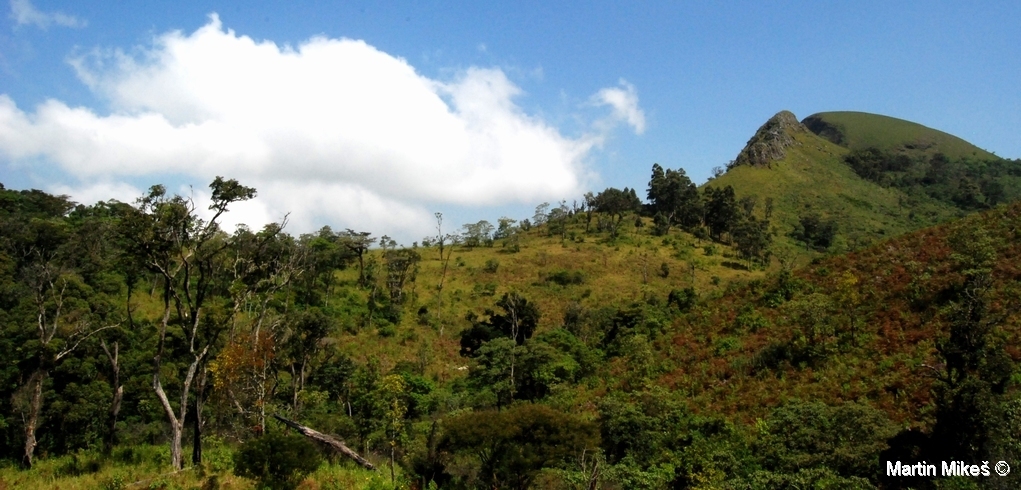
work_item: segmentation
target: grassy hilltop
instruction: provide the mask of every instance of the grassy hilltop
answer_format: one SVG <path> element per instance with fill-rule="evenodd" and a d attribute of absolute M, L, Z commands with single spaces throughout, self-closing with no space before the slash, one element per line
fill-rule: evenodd
<path fill-rule="evenodd" d="M 780 242 L 790 244 L 792 231 L 797 230 L 803 218 L 811 216 L 833 223 L 839 230 L 831 251 L 848 251 L 913 230 L 961 217 L 968 213 L 1017 198 L 1017 189 L 1021 189 L 1021 165 L 992 155 L 954 136 L 914 123 L 885 116 L 854 112 L 831 112 L 812 115 L 800 123 L 785 110 L 769 120 L 752 138 L 725 173 L 707 182 L 703 187 L 732 186 L 738 196 L 752 196 L 761 204 L 767 200 L 772 201 L 772 214 Z"/>
<path fill-rule="evenodd" d="M 953 159 L 962 159 L 966 158 L 986 160 L 997 157 L 956 136 L 912 122 L 887 116 L 854 111 L 819 112 L 803 119 L 802 123 L 815 134 L 837 145 L 852 150 L 859 150 L 873 148 L 918 156 L 931 156 L 937 152 L 942 153 Z"/>

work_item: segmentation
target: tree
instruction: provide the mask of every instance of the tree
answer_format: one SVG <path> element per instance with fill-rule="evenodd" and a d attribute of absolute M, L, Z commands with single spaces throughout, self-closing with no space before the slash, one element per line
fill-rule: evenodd
<path fill-rule="evenodd" d="M 861 310 L 865 303 L 864 296 L 861 291 L 861 287 L 859 279 L 850 271 L 844 271 L 838 278 L 836 296 L 836 300 L 839 306 L 844 312 L 848 319 L 850 339 L 853 346 L 857 345 L 856 335 L 858 323 L 861 316 Z"/>
<path fill-rule="evenodd" d="M 388 250 L 385 255 L 387 274 L 387 286 L 390 296 L 391 302 L 398 305 L 404 304 L 405 298 L 405 294 L 404 290 L 405 286 L 408 282 L 415 282 L 418 268 L 418 263 L 422 258 L 414 249 L 400 248 L 402 249 Z"/>
<path fill-rule="evenodd" d="M 277 352 L 277 341 L 271 331 L 265 330 L 228 340 L 209 364 L 209 371 L 213 378 L 214 400 L 222 399 L 234 408 L 241 419 L 239 425 L 245 429 L 253 429 L 258 434 L 266 434 L 266 405 L 275 390 L 276 378 L 273 365 Z"/>
<path fill-rule="evenodd" d="M 705 211 L 704 221 L 714 239 L 718 241 L 722 241 L 723 234 L 731 231 L 739 216 L 739 210 L 733 188 L 729 185 L 723 188 L 706 187 L 704 191 L 705 201 Z"/>
<path fill-rule="evenodd" d="M 320 295 L 317 290 L 328 290 L 332 280 L 322 277 L 333 272 L 330 266 L 343 252 L 333 242 L 335 235 L 326 227 L 314 238 L 305 235 L 299 242 L 282 231 L 286 222 L 268 224 L 259 233 L 252 233 L 246 226 L 240 226 L 229 240 L 225 255 L 231 309 L 227 343 L 209 364 L 217 394 L 228 401 L 245 423 L 245 427 L 256 427 L 260 434 L 266 430 L 266 403 L 273 393 L 270 383 L 274 379 L 272 365 L 279 342 L 287 334 L 279 329 L 287 323 L 277 311 L 279 295 L 297 281 L 296 302 L 300 305 L 319 304 Z M 204 382 L 200 379 L 197 386 L 195 427 L 201 430 L 201 419 Z M 194 438 L 193 460 L 201 460 L 201 436 L 198 430 Z"/>
<path fill-rule="evenodd" d="M 473 352 L 474 362 L 469 372 L 469 378 L 475 388 L 480 392 L 490 391 L 495 396 L 497 408 L 506 407 L 513 401 L 520 374 L 515 372 L 516 359 L 525 349 L 506 337 L 500 336 L 485 341 Z"/>
<path fill-rule="evenodd" d="M 511 237 L 516 232 L 517 228 L 514 226 L 517 221 L 507 217 L 501 217 L 498 221 L 498 226 L 493 235 L 493 239 L 506 239 Z"/>
<path fill-rule="evenodd" d="M 590 230 L 590 227 L 592 219 L 592 213 L 594 212 L 598 202 L 596 196 L 591 192 L 586 192 L 583 197 L 584 199 L 584 206 L 586 214 L 586 226 L 585 230 L 587 234 Z"/>
<path fill-rule="evenodd" d="M 345 244 L 352 242 L 342 238 L 346 233 L 335 233 L 329 226 L 325 226 L 316 233 L 301 235 L 297 243 L 298 249 L 304 257 L 305 272 L 297 277 L 296 292 L 296 301 L 302 304 L 312 306 L 328 306 L 336 282 L 335 271 L 346 267 L 349 261 L 355 258 L 362 247 L 349 247 Z M 320 297 L 319 292 L 325 293 L 325 298 Z"/>
<path fill-rule="evenodd" d="M 381 401 L 384 405 L 383 414 L 385 421 L 385 430 L 388 441 L 392 484 L 396 485 L 394 468 L 397 446 L 402 443 L 404 436 L 404 420 L 408 410 L 406 401 L 407 387 L 403 377 L 398 374 L 392 374 L 383 378 L 380 388 Z"/>
<path fill-rule="evenodd" d="M 445 283 L 446 273 L 448 269 L 449 261 L 453 251 L 453 246 L 460 244 L 460 236 L 453 234 L 444 235 L 440 234 L 436 238 L 440 253 L 440 259 L 442 266 L 439 282 L 436 287 L 437 291 L 437 300 L 436 317 L 440 324 L 440 336 L 443 336 L 444 327 L 442 321 L 442 313 L 443 307 L 442 294 Z M 435 215 L 437 219 L 437 231 L 441 233 L 442 213 L 437 212 Z M 452 244 L 447 249 L 446 257 L 444 255 L 444 242 Z"/>
<path fill-rule="evenodd" d="M 548 218 L 548 232 L 549 236 L 560 235 L 561 241 L 566 240 L 567 234 L 567 225 L 570 214 L 570 210 L 567 206 L 565 201 L 561 201 L 558 206 L 549 211 Z"/>
<path fill-rule="evenodd" d="M 832 245 L 838 229 L 838 226 L 835 219 L 824 219 L 817 213 L 808 213 L 799 217 L 799 225 L 790 236 L 806 244 L 806 246 L 819 251 L 824 251 Z"/>
<path fill-rule="evenodd" d="M 443 261 L 444 255 L 444 251 L 445 241 L 447 237 L 443 234 L 442 230 L 442 226 L 443 216 L 441 212 L 435 212 L 434 215 L 436 219 L 437 223 L 437 234 L 435 237 L 435 241 L 438 245 L 439 253 L 440 257 L 440 261 Z"/>
<path fill-rule="evenodd" d="M 485 311 L 489 318 L 484 321 L 477 321 L 476 317 L 470 316 L 473 326 L 463 332 L 461 338 L 461 356 L 472 356 L 484 342 L 500 337 L 509 337 L 519 346 L 531 337 L 535 330 L 541 315 L 538 309 L 524 297 L 515 292 L 504 293 L 502 298 L 495 304 L 504 310 L 504 314 L 497 314 L 491 310 Z"/>
<path fill-rule="evenodd" d="M 770 255 L 769 248 L 772 242 L 772 235 L 769 230 L 769 220 L 758 220 L 749 212 L 732 227 L 731 236 L 739 252 L 744 259 L 754 261 L 767 266 Z"/>
<path fill-rule="evenodd" d="M 666 233 L 671 225 L 679 225 L 687 229 L 693 228 L 699 225 L 702 219 L 701 200 L 697 187 L 687 176 L 683 169 L 671 170 L 665 170 L 658 164 L 654 164 L 647 194 L 650 201 L 653 214 L 661 214 L 664 218 L 661 227 L 666 229 L 662 234 Z"/>
<path fill-rule="evenodd" d="M 17 333 L 24 336 L 22 349 L 27 355 L 27 368 L 30 373 L 15 395 L 15 405 L 23 417 L 25 441 L 21 464 L 28 469 L 32 466 L 37 443 L 36 432 L 42 422 L 41 417 L 45 402 L 44 384 L 51 372 L 93 335 L 117 325 L 103 323 L 112 320 L 99 313 L 108 309 L 99 302 L 106 302 L 88 283 L 89 271 L 102 266 L 101 262 L 90 264 L 91 252 L 82 249 L 87 236 L 95 230 L 83 225 L 96 223 L 86 221 L 74 226 L 67 217 L 74 205 L 66 196 L 51 196 L 38 191 L 16 193 L 0 189 L 2 196 L 11 206 L 0 210 L 0 256 L 13 273 L 12 284 L 4 284 L 4 291 L 19 293 L 11 304 L 5 307 L 18 323 L 31 326 L 33 332 L 25 331 Z"/>
<path fill-rule="evenodd" d="M 318 309 L 312 309 L 290 314 L 286 321 L 287 331 L 282 342 L 291 376 L 292 394 L 292 410 L 296 415 L 299 410 L 299 395 L 304 389 L 312 360 L 321 350 L 323 342 L 334 328 L 334 320 L 324 314 Z"/>
<path fill-rule="evenodd" d="M 516 387 L 516 379 L 521 375 L 516 373 L 517 356 L 523 352 L 516 347 L 521 345 L 534 334 L 540 315 L 538 309 L 517 293 L 511 292 L 504 295 L 496 304 L 506 313 L 501 315 L 487 309 L 489 319 L 484 322 L 476 321 L 474 314 L 469 314 L 468 319 L 473 323 L 472 327 L 462 332 L 460 343 L 462 356 L 478 357 L 479 365 L 491 376 L 505 376 L 506 383 L 491 379 L 485 383 L 495 389 L 498 405 L 502 406 L 505 399 L 507 403 L 513 400 Z M 505 391 L 499 386 L 506 386 Z"/>
<path fill-rule="evenodd" d="M 359 284 L 364 287 L 367 283 L 365 273 L 364 256 L 376 239 L 371 237 L 371 232 L 356 232 L 350 229 L 346 229 L 338 238 L 341 244 L 357 256 L 359 264 Z M 441 243 L 441 251 L 442 249 L 442 241 Z"/>
<path fill-rule="evenodd" d="M 621 190 L 612 187 L 606 189 L 594 198 L 596 211 L 607 214 L 610 218 L 609 225 L 611 237 L 617 238 L 619 225 L 626 214 L 636 211 L 641 208 L 641 203 L 633 189 L 625 188 Z"/>
<path fill-rule="evenodd" d="M 527 489 L 541 469 L 565 465 L 598 447 L 598 434 L 595 425 L 578 417 L 546 406 L 525 403 L 500 411 L 467 412 L 444 421 L 445 434 L 439 448 L 445 452 L 470 456 L 473 471 L 459 476 L 463 478 L 463 484 L 479 488 L 500 488 Z"/>
<path fill-rule="evenodd" d="M 471 223 L 463 225 L 464 232 L 462 241 L 466 247 L 470 250 L 476 247 L 484 245 L 491 245 L 493 239 L 492 235 L 494 228 L 487 220 L 482 220 L 476 223 Z"/>
<path fill-rule="evenodd" d="M 234 470 L 237 475 L 257 480 L 272 489 L 291 489 L 296 487 L 305 475 L 315 470 L 319 465 L 322 459 L 320 451 L 302 436 L 288 434 L 281 432 L 274 432 L 244 443 L 234 455 Z"/>
<path fill-rule="evenodd" d="M 878 455 L 887 447 L 886 440 L 895 434 L 896 426 L 883 412 L 866 404 L 850 402 L 831 407 L 819 402 L 793 401 L 774 409 L 763 422 L 764 429 L 756 448 L 764 467 L 772 471 L 793 474 L 802 469 L 815 468 L 827 468 L 846 478 L 865 478 L 876 481 L 880 475 L 877 461 L 881 461 Z"/>
<path fill-rule="evenodd" d="M 217 177 L 210 185 L 213 200 L 209 208 L 214 214 L 207 222 L 198 217 L 193 201 L 179 196 L 168 197 L 163 186 L 153 186 L 147 195 L 138 200 L 136 209 L 124 221 L 123 234 L 129 244 L 129 252 L 139 257 L 151 271 L 162 276 L 163 315 L 157 326 L 157 345 L 154 357 L 153 388 L 171 426 L 171 464 L 176 469 L 182 469 L 181 442 L 191 391 L 199 377 L 199 393 L 195 398 L 196 436 L 201 428 L 201 388 L 205 383 L 204 364 L 224 325 L 214 320 L 203 318 L 204 309 L 212 298 L 218 281 L 224 277 L 225 268 L 221 260 L 229 244 L 226 235 L 221 232 L 218 221 L 231 204 L 255 197 L 255 189 L 240 185 L 236 180 Z M 180 385 L 180 396 L 176 411 L 164 388 L 164 359 L 168 356 L 167 333 L 173 323 L 180 328 L 189 360 Z M 201 453 L 197 451 L 194 459 L 199 459 Z"/>
<path fill-rule="evenodd" d="M 1014 370 L 1013 362 L 1004 349 L 1003 343 L 995 338 L 995 331 L 1011 311 L 994 313 L 990 310 L 988 297 L 992 276 L 992 267 L 996 257 L 991 238 L 983 228 L 969 229 L 960 228 L 951 236 L 950 241 L 955 270 L 963 277 L 963 282 L 952 290 L 952 299 L 941 313 L 947 324 L 946 332 L 936 341 L 936 350 L 941 364 L 931 368 L 936 380 L 932 388 L 936 420 L 931 436 L 933 448 L 937 448 L 934 455 L 947 460 L 979 461 L 992 459 L 990 452 L 993 437 L 999 429 L 999 410 L 1007 385 Z"/>
<path fill-rule="evenodd" d="M 533 217 L 532 222 L 535 226 L 540 226 L 546 223 L 548 218 L 550 204 L 548 202 L 544 202 L 535 207 L 535 213 Z"/>

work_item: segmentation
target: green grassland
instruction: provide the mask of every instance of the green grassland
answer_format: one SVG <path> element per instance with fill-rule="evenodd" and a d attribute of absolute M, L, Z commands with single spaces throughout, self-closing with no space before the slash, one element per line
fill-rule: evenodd
<path fill-rule="evenodd" d="M 0 467 L 0 488 L 34 490 L 52 489 L 73 490 L 112 490 L 133 489 L 156 490 L 212 489 L 227 490 L 256 490 L 259 486 L 251 480 L 233 475 L 233 446 L 214 440 L 206 442 L 206 459 L 200 467 L 192 466 L 178 472 L 168 471 L 169 451 L 166 446 L 136 445 L 119 447 L 109 456 L 93 450 L 81 450 L 73 454 L 44 458 L 30 471 L 24 471 L 12 466 Z M 356 489 L 375 490 L 392 489 L 388 475 L 346 465 L 336 461 L 327 461 L 305 478 L 297 488 L 307 490 L 343 490 Z"/>
<path fill-rule="evenodd" d="M 798 132 L 793 135 L 799 145 L 788 148 L 786 157 L 767 166 L 734 166 L 721 176 L 708 182 L 704 186 L 732 186 L 739 197 L 755 196 L 761 210 L 766 199 L 772 198 L 774 209 L 771 219 L 777 232 L 777 241 L 793 247 L 793 241 L 787 236 L 797 225 L 801 216 L 814 212 L 837 222 L 839 231 L 835 251 L 846 251 L 962 215 L 951 207 L 929 200 L 911 199 L 899 190 L 885 188 L 859 177 L 842 160 L 848 150 L 809 132 Z"/>
<path fill-rule="evenodd" d="M 663 237 L 651 236 L 649 219 L 639 230 L 630 225 L 617 239 L 611 239 L 607 232 L 584 233 L 584 214 L 573 216 L 566 240 L 548 234 L 545 225 L 520 233 L 515 241 L 520 250 L 515 253 L 505 240 L 496 240 L 493 245 L 471 248 L 455 246 L 447 268 L 442 291 L 437 290 L 444 267 L 437 247 L 418 247 L 421 258 L 411 300 L 399 325 L 380 336 L 378 329 L 351 328 L 358 331 L 353 338 L 338 343 L 338 348 L 363 361 L 379 354 L 385 368 L 405 360 L 418 362 L 419 353 L 412 347 L 422 343 L 440 348 L 442 355 L 429 365 L 429 373 L 443 381 L 464 375 L 455 369 L 466 362 L 458 356 L 460 332 L 472 324 L 464 318 L 469 311 L 482 316 L 504 293 L 517 292 L 536 305 L 541 313 L 537 334 L 561 327 L 568 308 L 574 305 L 586 309 L 617 307 L 654 300 L 664 302 L 671 290 L 691 287 L 705 295 L 721 291 L 730 283 L 766 277 L 766 270 L 740 258 L 730 246 L 699 239 L 678 229 Z M 359 273 L 355 265 L 337 274 L 342 283 L 355 284 Z M 347 298 L 355 309 L 367 300 L 363 291 Z M 556 280 L 557 273 L 573 276 L 566 284 L 559 284 Z M 382 261 L 381 251 L 374 251 L 371 260 Z M 428 311 L 422 315 L 416 314 L 424 307 Z"/>
<path fill-rule="evenodd" d="M 816 113 L 805 118 L 803 122 L 810 130 L 836 144 L 852 150 L 871 148 L 908 154 L 912 156 L 930 156 L 940 151 L 951 159 L 963 159 L 986 160 L 998 157 L 956 136 L 912 122 L 882 115 L 849 111 Z"/>

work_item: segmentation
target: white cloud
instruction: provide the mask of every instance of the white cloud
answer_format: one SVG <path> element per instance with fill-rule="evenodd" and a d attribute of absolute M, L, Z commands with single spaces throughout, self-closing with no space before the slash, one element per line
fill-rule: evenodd
<path fill-rule="evenodd" d="M 53 24 L 66 27 L 79 28 L 87 26 L 87 21 L 59 12 L 54 12 L 48 13 L 40 11 L 32 4 L 30 0 L 10 0 L 11 13 L 10 16 L 18 25 L 34 25 L 40 28 L 45 29 Z"/>
<path fill-rule="evenodd" d="M 644 112 L 639 106 L 637 91 L 633 85 L 622 79 L 620 79 L 620 87 L 604 88 L 595 94 L 592 99 L 595 105 L 607 105 L 612 108 L 614 117 L 624 121 L 632 127 L 636 134 L 642 134 L 645 129 L 645 117 Z"/>
<path fill-rule="evenodd" d="M 49 192 L 58 195 L 71 195 L 76 202 L 88 205 L 113 199 L 121 202 L 132 203 L 142 195 L 143 191 L 132 185 L 126 183 L 105 181 L 103 182 L 96 182 L 83 186 L 72 187 L 66 184 L 57 184 L 50 187 Z"/>
<path fill-rule="evenodd" d="M 235 213 L 255 228 L 290 211 L 293 227 L 302 232 L 323 224 L 418 235 L 429 233 L 431 212 L 446 205 L 481 206 L 548 201 L 580 194 L 590 174 L 585 159 L 604 137 L 599 131 L 572 139 L 538 118 L 526 114 L 513 101 L 523 93 L 500 69 L 470 67 L 451 80 L 435 80 L 418 74 L 410 64 L 358 40 L 315 37 L 294 48 L 254 40 L 224 29 L 215 13 L 206 25 L 189 35 L 174 31 L 158 37 L 151 48 L 134 57 L 117 50 L 96 51 L 71 60 L 81 80 L 111 103 L 109 115 L 50 99 L 30 113 L 22 110 L 7 96 L 0 94 L 0 157 L 5 155 L 13 162 L 47 161 L 57 165 L 80 181 L 78 194 L 91 196 L 119 178 L 178 175 L 204 183 L 221 174 L 258 188 L 257 201 L 240 205 Z M 595 96 L 618 112 L 641 116 L 633 86 L 603 90 Z"/>

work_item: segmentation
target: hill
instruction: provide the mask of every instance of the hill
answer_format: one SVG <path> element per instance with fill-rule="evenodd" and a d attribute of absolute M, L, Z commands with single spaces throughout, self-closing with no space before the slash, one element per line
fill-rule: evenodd
<path fill-rule="evenodd" d="M 724 174 L 709 181 L 702 187 L 717 187 L 732 186 L 738 196 L 754 196 L 759 203 L 772 202 L 771 220 L 777 232 L 779 241 L 791 247 L 798 241 L 790 237 L 802 226 L 802 220 L 813 216 L 824 222 L 835 223 L 838 232 L 831 249 L 836 251 L 853 249 L 912 230 L 938 223 L 962 214 L 951 206 L 930 200 L 912 199 L 901 191 L 884 187 L 860 177 L 844 162 L 849 150 L 811 132 L 790 113 L 783 110 L 760 128 Z"/>
<path fill-rule="evenodd" d="M 684 353 L 675 358 L 678 368 L 660 381 L 689 390 L 697 405 L 752 420 L 770 407 L 795 396 L 831 403 L 867 398 L 899 420 L 928 425 L 932 413 L 926 408 L 932 401 L 932 384 L 939 379 L 925 374 L 926 366 L 939 366 L 938 349 L 948 336 L 955 308 L 980 295 L 987 306 L 979 313 L 996 326 L 993 343 L 1006 350 L 1013 362 L 1021 361 L 1021 320 L 1017 298 L 1021 267 L 1021 243 L 1017 240 L 1021 225 L 1021 202 L 907 234 L 854 252 L 817 259 L 804 268 L 731 287 L 725 293 L 705 301 L 676 325 L 678 332 L 672 341 Z M 722 345 L 727 354 L 714 373 L 703 373 L 698 366 L 719 361 Z M 981 286 L 964 286 L 981 274 Z M 692 368 L 699 372 L 697 384 L 691 377 Z M 800 349 L 822 349 L 816 355 Z"/>
<path fill-rule="evenodd" d="M 942 153 L 952 160 L 962 159 L 985 160 L 997 159 L 996 156 L 956 136 L 912 122 L 887 116 L 860 112 L 841 111 L 816 113 L 805 118 L 802 122 L 813 133 L 839 146 L 853 150 L 861 150 L 873 148 L 914 157 L 923 156 L 929 157 L 937 153 Z"/>
<path fill-rule="evenodd" d="M 1016 454 L 1018 443 L 997 426 L 1018 424 L 1017 364 L 1021 361 L 1019 304 L 1021 204 L 1015 203 L 896 238 L 852 253 L 819 260 L 796 272 L 747 283 L 701 305 L 674 325 L 673 339 L 661 343 L 660 352 L 669 353 L 674 368 L 657 381 L 681 392 L 703 414 L 723 414 L 754 427 L 775 419 L 776 409 L 801 399 L 833 407 L 862 402 L 881 409 L 899 428 L 888 433 L 880 461 L 913 458 L 937 460 L 951 454 Z M 881 477 L 883 488 L 917 488 L 918 481 L 902 482 Z M 826 431 L 813 432 L 797 425 L 787 425 L 799 437 L 825 437 Z M 843 437 L 854 438 L 850 429 L 840 429 Z M 800 406 L 802 418 L 811 412 Z M 841 427 L 835 418 L 829 428 Z"/>
<path fill-rule="evenodd" d="M 957 175 L 971 176 L 985 190 L 991 167 L 999 184 L 1009 188 L 1018 162 L 975 168 L 934 155 L 891 167 L 885 154 L 845 148 L 811 132 L 790 112 L 779 113 L 760 128 L 727 171 L 698 190 L 682 171 L 653 166 L 648 205 L 631 189 L 608 188 L 575 207 L 540 205 L 531 219 L 449 225 L 439 214 L 437 235 L 406 247 L 366 232 L 330 230 L 290 237 L 279 224 L 228 233 L 194 216 L 193 203 L 156 185 L 136 207 L 112 201 L 85 207 L 39 191 L 0 191 L 0 454 L 0 483 L 23 488 L 122 488 L 127 481 L 151 486 L 254 488 L 280 476 L 307 488 L 905 488 L 917 483 L 885 479 L 880 460 L 1014 460 L 1021 455 L 1021 398 L 1017 394 L 1018 368 L 1021 204 L 992 206 L 990 199 L 941 200 L 930 192 L 958 193 Z M 255 475 L 302 439 L 281 437 L 276 412 L 339 438 L 385 472 L 374 472 L 340 460 Z M 210 186 L 222 206 L 254 197 L 254 190 L 218 177 Z M 195 472 L 161 473 L 184 465 L 181 448 L 192 447 Z M 12 468 L 19 458 L 30 472 Z"/>

